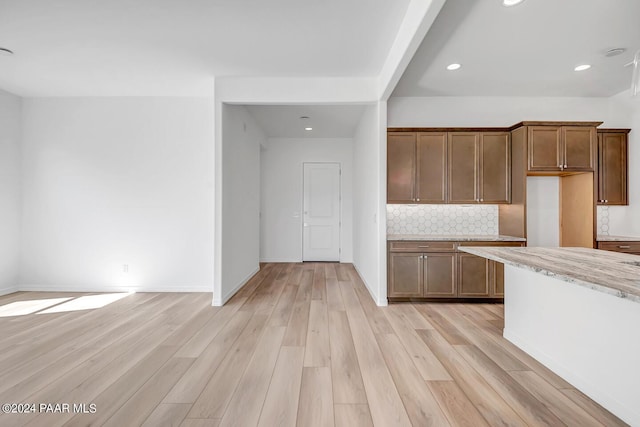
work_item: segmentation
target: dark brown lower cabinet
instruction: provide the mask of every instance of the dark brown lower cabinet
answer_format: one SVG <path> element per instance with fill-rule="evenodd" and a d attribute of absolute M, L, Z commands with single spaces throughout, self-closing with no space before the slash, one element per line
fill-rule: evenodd
<path fill-rule="evenodd" d="M 456 296 L 456 277 L 455 273 L 456 263 L 456 253 L 428 253 L 422 255 L 424 285 L 423 286 L 423 296 L 431 298 L 440 297 L 445 297 L 450 298 Z"/>
<path fill-rule="evenodd" d="M 598 241 L 597 244 L 597 248 L 601 250 L 605 250 L 618 252 L 625 253 L 633 255 L 640 255 L 640 241 Z"/>
<path fill-rule="evenodd" d="M 483 297 L 485 298 L 490 296 L 490 281 L 491 277 L 488 259 L 465 253 L 458 253 L 459 280 L 458 295 L 461 297 Z"/>
<path fill-rule="evenodd" d="M 423 281 L 422 254 L 418 253 L 389 253 L 389 271 L 388 296 L 404 298 L 422 297 L 423 293 Z"/>
<path fill-rule="evenodd" d="M 392 300 L 453 298 L 502 299 L 504 295 L 504 264 L 456 250 L 460 245 L 483 246 L 523 246 L 521 242 L 458 242 L 399 241 L 388 243 L 388 297 Z"/>
<path fill-rule="evenodd" d="M 504 296 L 504 265 L 505 264 L 493 261 L 490 261 L 490 265 L 491 273 L 493 276 L 491 283 L 492 287 L 489 293 L 493 296 L 503 298 Z"/>

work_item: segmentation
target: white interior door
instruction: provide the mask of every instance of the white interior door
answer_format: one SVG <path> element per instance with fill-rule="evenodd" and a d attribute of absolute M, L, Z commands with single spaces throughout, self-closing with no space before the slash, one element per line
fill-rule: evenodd
<path fill-rule="evenodd" d="M 336 163 L 303 163 L 303 170 L 303 261 L 339 261 L 340 257 L 340 164 Z"/>

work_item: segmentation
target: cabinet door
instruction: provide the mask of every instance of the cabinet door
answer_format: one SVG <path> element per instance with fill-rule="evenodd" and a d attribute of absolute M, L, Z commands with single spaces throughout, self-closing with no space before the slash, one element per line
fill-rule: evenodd
<path fill-rule="evenodd" d="M 455 254 L 436 254 L 431 253 L 423 255 L 424 297 L 455 297 L 456 293 Z"/>
<path fill-rule="evenodd" d="M 594 171 L 594 158 L 596 139 L 596 132 L 595 127 L 575 126 L 562 126 L 563 153 L 563 169 L 566 171 Z"/>
<path fill-rule="evenodd" d="M 627 164 L 627 133 L 600 133 L 598 136 L 598 159 L 599 163 L 598 176 L 598 204 L 605 205 L 628 205 L 627 188 L 628 173 Z"/>
<path fill-rule="evenodd" d="M 415 191 L 414 186 L 415 185 L 416 133 L 389 133 L 387 137 L 387 195 L 388 203 L 413 203 Z"/>
<path fill-rule="evenodd" d="M 423 295 L 422 258 L 422 254 L 418 253 L 389 253 L 389 282 L 388 297 L 420 297 Z"/>
<path fill-rule="evenodd" d="M 446 181 L 447 133 L 417 133 L 417 160 L 416 183 L 416 201 L 420 203 L 446 203 Z"/>
<path fill-rule="evenodd" d="M 511 154 L 510 133 L 484 133 L 480 135 L 480 156 L 479 195 L 481 203 L 510 203 L 511 171 Z"/>
<path fill-rule="evenodd" d="M 490 292 L 491 297 L 504 298 L 504 264 L 499 262 L 493 261 L 489 261 L 490 270 L 492 274 L 490 282 L 491 287 Z"/>
<path fill-rule="evenodd" d="M 562 163 L 561 154 L 561 127 L 557 126 L 530 126 L 528 129 L 528 171 L 560 171 Z"/>
<path fill-rule="evenodd" d="M 458 297 L 489 297 L 489 283 L 490 281 L 489 260 L 481 257 L 465 253 L 458 253 Z"/>
<path fill-rule="evenodd" d="M 477 203 L 479 199 L 477 192 L 478 187 L 477 183 L 478 169 L 479 134 L 470 132 L 453 132 L 449 134 L 447 164 L 448 162 L 448 199 L 449 203 Z"/>

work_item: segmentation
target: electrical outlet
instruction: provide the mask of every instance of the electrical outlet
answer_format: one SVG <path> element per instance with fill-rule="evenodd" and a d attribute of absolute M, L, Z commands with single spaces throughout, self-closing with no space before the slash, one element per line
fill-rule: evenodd
<path fill-rule="evenodd" d="M 129 265 L 127 264 L 123 264 L 123 271 L 124 273 L 128 273 L 129 271 Z"/>

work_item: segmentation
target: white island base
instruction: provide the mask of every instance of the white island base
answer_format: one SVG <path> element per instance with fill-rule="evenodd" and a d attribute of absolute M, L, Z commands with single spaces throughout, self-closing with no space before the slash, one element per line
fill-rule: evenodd
<path fill-rule="evenodd" d="M 584 286 L 511 265 L 505 264 L 505 322 L 504 337 L 539 361 L 561 377 L 627 423 L 633 426 L 640 426 L 640 304 L 622 297 L 597 291 Z"/>

